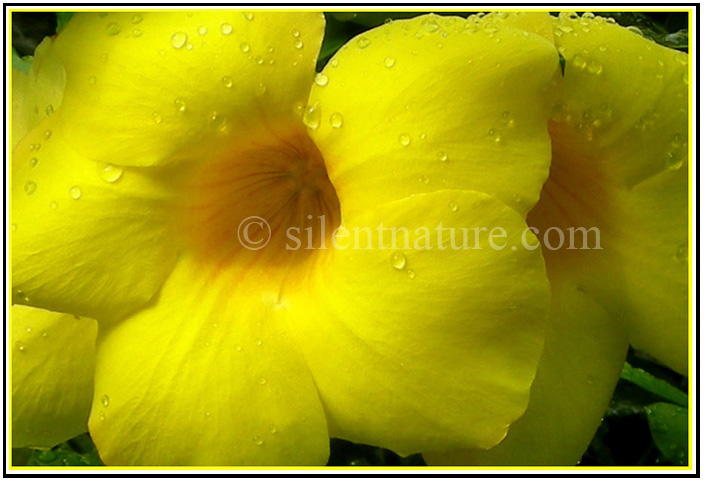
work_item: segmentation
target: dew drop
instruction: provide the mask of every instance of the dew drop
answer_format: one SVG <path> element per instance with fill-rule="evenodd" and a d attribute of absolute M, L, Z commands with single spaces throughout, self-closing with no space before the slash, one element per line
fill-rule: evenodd
<path fill-rule="evenodd" d="M 180 49 L 185 46 L 186 42 L 187 44 L 187 39 L 188 39 L 186 34 L 182 32 L 177 32 L 173 34 L 171 38 L 171 42 L 172 46 L 176 49 Z"/>
<path fill-rule="evenodd" d="M 242 346 L 240 345 L 236 345 L 235 347 L 236 351 L 241 352 L 242 350 Z"/>
<path fill-rule="evenodd" d="M 227 23 L 222 23 L 220 29 L 222 34 L 225 35 L 230 35 L 233 31 L 233 27 L 231 24 Z"/>
<path fill-rule="evenodd" d="M 101 398 L 101 403 L 104 407 L 108 407 L 110 403 L 110 400 L 108 395 L 103 395 Z"/>
<path fill-rule="evenodd" d="M 48 332 L 45 330 L 44 329 L 41 333 L 41 336 L 44 338 L 48 337 Z"/>
<path fill-rule="evenodd" d="M 25 330 L 27 333 L 31 333 L 32 332 L 32 328 L 30 326 L 26 326 L 25 329 Z"/>
<path fill-rule="evenodd" d="M 458 206 L 456 202 L 452 201 L 448 204 L 449 209 L 453 212 L 457 212 L 458 210 Z"/>
<path fill-rule="evenodd" d="M 317 73 L 315 77 L 315 81 L 316 85 L 323 87 L 327 85 L 329 81 L 329 80 L 328 76 L 323 73 Z"/>
<path fill-rule="evenodd" d="M 38 159 L 35 157 L 34 157 L 30 159 L 28 165 L 29 163 L 30 168 L 35 168 L 38 164 Z"/>
<path fill-rule="evenodd" d="M 261 339 L 257 339 L 256 341 L 256 345 L 258 346 L 262 346 L 263 342 Z"/>
<path fill-rule="evenodd" d="M 117 23 L 113 22 L 112 22 L 107 25 L 106 30 L 108 35 L 110 36 L 114 36 L 119 34 L 121 30 L 121 28 Z"/>
<path fill-rule="evenodd" d="M 132 34 L 133 37 L 137 38 L 141 36 L 142 34 L 142 30 L 138 29 L 133 29 Z"/>
<path fill-rule="evenodd" d="M 488 135 L 493 142 L 498 143 L 501 141 L 501 137 L 499 133 L 496 129 L 492 128 L 488 130 Z"/>
<path fill-rule="evenodd" d="M 589 62 L 588 67 L 588 71 L 593 74 L 598 75 L 602 73 L 603 69 L 602 65 L 598 62 L 593 60 Z"/>
<path fill-rule="evenodd" d="M 260 385 L 264 385 L 267 384 L 267 379 L 263 377 L 260 377 L 258 381 Z"/>
<path fill-rule="evenodd" d="M 77 200 L 81 198 L 82 194 L 80 187 L 76 186 L 74 186 L 69 189 L 69 194 L 72 199 Z"/>
<path fill-rule="evenodd" d="M 89 84 L 94 85 L 96 83 L 97 79 L 95 76 L 90 76 L 88 80 Z"/>
<path fill-rule="evenodd" d="M 122 176 L 123 172 L 122 168 L 109 164 L 102 169 L 101 176 L 103 180 L 109 183 L 114 183 L 118 181 Z"/>
<path fill-rule="evenodd" d="M 27 181 L 24 186 L 24 191 L 25 189 L 26 194 L 31 195 L 36 191 L 37 185 L 36 183 L 31 181 Z"/>
<path fill-rule="evenodd" d="M 407 134 L 401 134 L 398 139 L 399 143 L 403 146 L 406 147 L 410 145 L 411 141 L 411 139 L 409 135 Z"/>
<path fill-rule="evenodd" d="M 298 39 L 294 41 L 294 46 L 295 48 L 300 50 L 301 49 L 304 47 L 304 43 L 300 40 Z"/>
<path fill-rule="evenodd" d="M 247 20 L 249 21 L 253 20 L 254 16 L 251 12 L 243 12 L 243 17 Z"/>
<path fill-rule="evenodd" d="M 229 89 L 230 88 L 233 86 L 233 81 L 231 77 L 227 76 L 223 76 L 221 80 L 222 80 L 222 84 L 227 88 Z"/>
<path fill-rule="evenodd" d="M 54 201 L 52 201 L 49 205 L 52 210 L 56 210 L 58 208 L 58 204 Z"/>
<path fill-rule="evenodd" d="M 21 353 L 25 353 L 26 352 L 26 348 L 23 341 L 17 340 L 14 345 L 17 350 Z"/>
<path fill-rule="evenodd" d="M 421 25 L 423 29 L 427 32 L 431 33 L 437 31 L 439 28 L 439 26 L 434 18 L 428 18 L 424 20 L 423 21 Z"/>
<path fill-rule="evenodd" d="M 101 411 L 99 414 L 99 418 L 101 421 L 105 421 L 105 413 Z"/>
<path fill-rule="evenodd" d="M 240 50 L 244 53 L 248 53 L 251 49 L 250 45 L 246 42 L 242 42 L 240 45 Z"/>
<path fill-rule="evenodd" d="M 205 417 L 207 418 L 211 416 L 211 413 L 209 412 L 205 412 Z"/>
<path fill-rule="evenodd" d="M 421 183 L 426 184 L 426 185 L 430 183 L 430 178 L 426 175 L 424 175 L 419 178 L 421 179 L 419 179 Z"/>
<path fill-rule="evenodd" d="M 304 112 L 303 119 L 304 124 L 309 128 L 313 130 L 319 128 L 321 115 L 319 106 L 317 102 L 311 106 L 307 107 Z"/>
<path fill-rule="evenodd" d="M 295 29 L 293 29 L 292 32 L 291 31 L 293 37 L 296 38 L 300 37 L 301 34 L 299 30 Z"/>
<path fill-rule="evenodd" d="M 686 263 L 688 260 L 688 247 L 686 244 L 682 244 L 684 245 L 679 246 L 675 254 L 675 257 L 678 262 L 682 263 Z"/>
<path fill-rule="evenodd" d="M 274 434 L 278 432 L 277 428 L 274 424 L 270 424 L 272 425 L 269 425 L 269 430 L 271 434 Z"/>
<path fill-rule="evenodd" d="M 54 110 L 54 108 L 52 104 L 49 104 L 46 108 L 45 110 L 46 116 L 49 116 L 53 114 Z"/>
<path fill-rule="evenodd" d="M 260 97 L 265 95 L 267 91 L 267 88 L 265 84 L 263 83 L 259 83 L 256 88 L 256 95 Z"/>
<path fill-rule="evenodd" d="M 411 269 L 408 269 L 407 271 L 407 275 L 409 279 L 415 279 L 416 275 L 415 271 Z"/>
<path fill-rule="evenodd" d="M 371 42 L 367 37 L 361 37 L 357 40 L 357 44 L 358 48 L 363 49 L 369 46 Z"/>
<path fill-rule="evenodd" d="M 134 14 L 131 20 L 133 24 L 139 24 L 143 19 L 142 15 L 138 14 Z"/>
<path fill-rule="evenodd" d="M 581 55 L 577 54 L 578 55 L 575 55 L 572 61 L 575 67 L 580 68 L 578 69 L 583 69 L 586 67 L 587 63 L 586 61 Z"/>
<path fill-rule="evenodd" d="M 404 253 L 397 251 L 392 254 L 390 260 L 392 267 L 397 270 L 401 270 L 405 268 L 407 259 Z"/>
<path fill-rule="evenodd" d="M 174 104 L 176 108 L 179 112 L 185 112 L 186 108 L 185 102 L 181 99 L 175 99 L 174 102 Z"/>
<path fill-rule="evenodd" d="M 442 151 L 438 151 L 437 154 L 437 159 L 442 162 L 447 162 L 448 160 L 448 156 L 446 152 Z"/>
<path fill-rule="evenodd" d="M 332 127 L 338 129 L 342 127 L 343 123 L 343 118 L 342 114 L 336 112 L 331 115 L 330 119 L 330 123 Z"/>
<path fill-rule="evenodd" d="M 45 130 L 44 137 L 47 141 L 48 140 L 52 137 L 53 132 L 51 130 L 47 130 L 46 132 Z"/>
<path fill-rule="evenodd" d="M 392 68 L 395 64 L 396 60 L 392 57 L 386 57 L 384 61 L 384 66 L 387 68 Z"/>
<path fill-rule="evenodd" d="M 17 229 L 17 224 L 13 223 L 11 226 L 12 231 L 15 232 Z"/>
<path fill-rule="evenodd" d="M 258 436 L 254 436 L 253 439 L 252 439 L 255 444 L 260 446 L 263 445 L 264 442 L 262 438 Z"/>
<path fill-rule="evenodd" d="M 199 35 L 204 36 L 206 35 L 208 31 L 206 27 L 204 26 L 199 26 L 197 31 Z"/>

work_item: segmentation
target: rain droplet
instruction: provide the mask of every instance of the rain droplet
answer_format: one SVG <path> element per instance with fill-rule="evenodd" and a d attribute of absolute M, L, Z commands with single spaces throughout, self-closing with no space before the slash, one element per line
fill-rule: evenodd
<path fill-rule="evenodd" d="M 105 413 L 101 411 L 99 414 L 99 419 L 102 421 L 104 421 L 106 417 L 105 418 Z"/>
<path fill-rule="evenodd" d="M 603 69 L 602 65 L 598 62 L 593 60 L 589 62 L 588 67 L 588 71 L 593 74 L 598 75 L 602 73 Z"/>
<path fill-rule="evenodd" d="M 278 432 L 277 427 L 273 424 L 272 423 L 269 427 L 269 430 L 271 434 L 274 434 Z"/>
<path fill-rule="evenodd" d="M 317 85 L 322 87 L 327 85 L 329 81 L 329 78 L 323 73 L 317 73 L 315 77 L 315 82 Z"/>
<path fill-rule="evenodd" d="M 113 22 L 112 22 L 107 25 L 106 29 L 109 36 L 114 36 L 119 34 L 121 30 L 121 28 L 117 23 Z"/>
<path fill-rule="evenodd" d="M 419 180 L 424 184 L 426 184 L 426 185 L 430 183 L 430 178 L 426 175 L 422 175 Z"/>
<path fill-rule="evenodd" d="M 27 181 L 24 186 L 24 191 L 25 189 L 26 194 L 30 195 L 34 193 L 36 191 L 37 185 L 36 183 L 31 181 Z"/>
<path fill-rule="evenodd" d="M 367 37 L 361 37 L 357 40 L 357 44 L 358 48 L 363 49 L 369 46 L 371 42 Z"/>
<path fill-rule="evenodd" d="M 267 379 L 263 377 L 260 377 L 258 381 L 260 385 L 265 385 L 267 383 Z"/>
<path fill-rule="evenodd" d="M 203 36 L 207 34 L 208 30 L 207 29 L 205 26 L 199 26 L 197 31 L 199 35 Z"/>
<path fill-rule="evenodd" d="M 314 130 L 318 128 L 320 124 L 320 120 L 321 116 L 320 109 L 317 101 L 314 105 L 306 107 L 303 117 L 303 121 L 306 126 L 311 129 Z"/>
<path fill-rule="evenodd" d="M 254 436 L 253 439 L 252 439 L 255 444 L 260 446 L 263 445 L 264 442 L 262 438 L 258 436 Z"/>
<path fill-rule="evenodd" d="M 421 25 L 423 29 L 427 32 L 431 33 L 437 31 L 439 28 L 439 26 L 434 18 L 428 18 L 424 20 L 423 21 Z"/>
<path fill-rule="evenodd" d="M 32 332 L 32 328 L 30 326 L 26 326 L 28 327 L 25 327 L 25 331 L 28 333 L 31 333 Z"/>
<path fill-rule="evenodd" d="M 304 43 L 300 40 L 298 39 L 294 41 L 294 46 L 295 48 L 300 50 L 301 49 L 304 47 Z"/>
<path fill-rule="evenodd" d="M 38 164 L 38 159 L 35 157 L 34 157 L 29 160 L 29 164 L 30 168 L 35 168 Z"/>
<path fill-rule="evenodd" d="M 82 194 L 80 187 L 76 186 L 74 186 L 69 189 L 69 194 L 72 199 L 77 200 L 81 198 Z"/>
<path fill-rule="evenodd" d="M 16 341 L 14 345 L 16 349 L 23 353 L 26 351 L 26 348 L 23 342 L 19 340 L 17 341 Z"/>
<path fill-rule="evenodd" d="M 143 19 L 143 17 L 139 14 L 134 14 L 131 20 L 133 24 L 139 24 Z"/>
<path fill-rule="evenodd" d="M 243 53 L 247 53 L 249 52 L 251 48 L 249 44 L 246 42 L 242 42 L 240 45 L 240 49 Z"/>
<path fill-rule="evenodd" d="M 52 137 L 53 132 L 51 130 L 47 130 L 46 132 L 45 130 L 44 137 L 47 141 L 48 140 Z"/>
<path fill-rule="evenodd" d="M 457 212 L 458 210 L 458 206 L 456 202 L 451 201 L 448 205 L 449 209 L 453 212 Z"/>
<path fill-rule="evenodd" d="M 233 82 L 232 78 L 228 76 L 224 76 L 223 78 L 222 76 L 222 81 L 223 85 L 227 88 L 231 88 L 233 84 Z"/>
<path fill-rule="evenodd" d="M 50 206 L 51 209 L 54 210 L 58 208 L 58 204 L 56 202 L 52 201 L 49 206 Z"/>
<path fill-rule="evenodd" d="M 265 84 L 263 83 L 259 83 L 256 88 L 256 95 L 260 97 L 266 94 L 267 90 L 267 88 Z"/>
<path fill-rule="evenodd" d="M 675 257 L 678 262 L 685 263 L 688 261 L 688 247 L 686 244 L 682 244 L 684 245 L 679 246 L 675 254 Z"/>
<path fill-rule="evenodd" d="M 437 159 L 442 162 L 447 162 L 448 160 L 448 155 L 443 151 L 439 151 L 437 154 Z"/>
<path fill-rule="evenodd" d="M 54 109 L 53 105 L 49 104 L 46 108 L 45 110 L 46 116 L 49 116 L 53 114 L 54 110 Z"/>
<path fill-rule="evenodd" d="M 338 129 L 342 127 L 343 123 L 343 118 L 342 114 L 338 113 L 333 113 L 330 118 L 330 123 L 332 127 Z"/>
<path fill-rule="evenodd" d="M 138 29 L 133 29 L 132 34 L 132 36 L 136 38 L 141 36 L 142 34 L 142 30 Z"/>
<path fill-rule="evenodd" d="M 339 62 L 338 59 L 334 58 L 330 60 L 330 66 L 336 68 L 339 66 Z"/>
<path fill-rule="evenodd" d="M 180 49 L 186 45 L 187 41 L 187 36 L 185 33 L 181 32 L 177 32 L 173 34 L 171 38 L 171 42 L 172 46 L 176 49 Z"/>
<path fill-rule="evenodd" d="M 416 275 L 415 271 L 411 269 L 408 269 L 407 271 L 407 275 L 409 279 L 415 279 Z"/>
<path fill-rule="evenodd" d="M 235 347 L 236 351 L 241 352 L 242 350 L 242 346 L 240 345 L 236 345 Z"/>
<path fill-rule="evenodd" d="M 48 332 L 45 330 L 44 330 L 41 332 L 41 336 L 44 338 L 46 338 L 48 336 Z"/>
<path fill-rule="evenodd" d="M 179 112 L 183 112 L 186 110 L 186 106 L 184 101 L 180 99 L 175 99 L 174 104 L 176 108 Z"/>
<path fill-rule="evenodd" d="M 254 16 L 251 12 L 243 12 L 243 17 L 247 20 L 249 21 L 253 20 Z"/>
<path fill-rule="evenodd" d="M 501 137 L 499 133 L 496 129 L 492 128 L 488 130 L 488 135 L 492 141 L 493 140 L 495 143 L 499 143 L 501 141 Z"/>
<path fill-rule="evenodd" d="M 261 339 L 257 339 L 256 341 L 256 345 L 258 346 L 262 346 L 263 342 Z"/>
<path fill-rule="evenodd" d="M 384 61 L 384 66 L 387 68 L 392 68 L 395 64 L 395 59 L 392 57 L 386 57 Z"/>
<path fill-rule="evenodd" d="M 399 270 L 404 269 L 406 265 L 407 259 L 404 253 L 398 251 L 393 253 L 390 259 L 391 264 L 394 269 Z"/>
<path fill-rule="evenodd" d="M 103 395 L 101 398 L 101 403 L 104 407 L 108 407 L 110 403 L 110 400 L 108 395 Z"/>
<path fill-rule="evenodd" d="M 233 28 L 231 24 L 227 23 L 222 23 L 220 29 L 222 34 L 225 35 L 229 35 L 233 32 Z"/>
<path fill-rule="evenodd" d="M 109 164 L 102 169 L 101 176 L 103 180 L 109 183 L 113 183 L 118 181 L 121 177 L 123 173 L 122 168 Z"/>
<path fill-rule="evenodd" d="M 587 64 L 586 60 L 580 55 L 578 54 L 574 56 L 573 61 L 572 61 L 575 66 L 576 67 L 580 69 L 584 69 Z"/>
<path fill-rule="evenodd" d="M 295 39 L 296 38 L 300 37 L 301 34 L 299 30 L 295 29 L 292 30 L 292 35 Z"/>
<path fill-rule="evenodd" d="M 401 134 L 398 139 L 399 143 L 403 146 L 406 147 L 410 145 L 411 141 L 411 139 L 409 135 L 407 134 Z"/>

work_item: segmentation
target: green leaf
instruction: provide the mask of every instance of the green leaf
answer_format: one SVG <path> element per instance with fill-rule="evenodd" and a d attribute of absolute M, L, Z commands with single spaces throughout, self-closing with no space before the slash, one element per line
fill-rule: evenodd
<path fill-rule="evenodd" d="M 655 443 L 665 457 L 676 465 L 687 465 L 688 439 L 688 432 L 689 426 L 687 409 L 671 404 L 662 402 L 650 405 L 646 407 L 646 412 L 652 436 Z"/>
<path fill-rule="evenodd" d="M 56 12 L 57 25 L 56 30 L 57 33 L 61 32 L 65 28 L 67 23 L 71 19 L 75 12 Z"/>
<path fill-rule="evenodd" d="M 685 407 L 688 405 L 688 395 L 664 381 L 659 379 L 639 368 L 634 368 L 626 361 L 622 371 L 621 378 L 630 382 L 675 404 Z"/>

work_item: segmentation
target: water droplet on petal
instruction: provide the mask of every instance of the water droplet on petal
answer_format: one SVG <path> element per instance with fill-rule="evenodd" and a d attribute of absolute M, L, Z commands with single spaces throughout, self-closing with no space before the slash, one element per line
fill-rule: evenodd
<path fill-rule="evenodd" d="M 246 42 L 242 42 L 240 45 L 240 49 L 243 53 L 247 53 L 249 52 L 251 48 L 249 44 Z"/>
<path fill-rule="evenodd" d="M 183 112 L 186 110 L 186 106 L 184 101 L 180 99 L 175 99 L 174 104 L 176 108 L 179 112 Z"/>
<path fill-rule="evenodd" d="M 338 113 L 333 113 L 330 118 L 330 123 L 332 127 L 337 129 L 342 127 L 343 123 L 343 118 L 342 114 Z"/>
<path fill-rule="evenodd" d="M 187 44 L 187 39 L 188 39 L 186 34 L 182 32 L 177 32 L 173 34 L 171 38 L 171 42 L 172 46 L 176 49 L 180 49 L 185 46 L 186 42 Z"/>
<path fill-rule="evenodd" d="M 109 183 L 114 183 L 118 181 L 121 177 L 123 173 L 122 168 L 109 164 L 102 169 L 101 176 L 103 180 Z"/>
<path fill-rule="evenodd" d="M 46 108 L 45 110 L 46 116 L 49 116 L 53 114 L 54 110 L 54 109 L 53 105 L 49 104 Z"/>
<path fill-rule="evenodd" d="M 260 378 L 259 379 L 259 384 L 264 385 L 267 383 L 267 379 L 263 377 L 262 377 Z"/>
<path fill-rule="evenodd" d="M 320 124 L 321 112 L 317 102 L 314 104 L 306 108 L 303 117 L 303 121 L 306 126 L 311 129 L 314 130 L 318 128 Z"/>
<path fill-rule="evenodd" d="M 30 168 L 35 168 L 38 164 L 38 159 L 35 157 L 34 157 L 29 160 L 29 164 Z"/>
<path fill-rule="evenodd" d="M 142 34 L 142 30 L 138 29 L 133 29 L 132 34 L 132 36 L 136 38 L 141 36 Z"/>
<path fill-rule="evenodd" d="M 427 18 L 423 21 L 421 25 L 423 29 L 427 32 L 431 33 L 437 31 L 439 28 L 439 26 L 434 18 L 430 17 L 432 18 Z"/>
<path fill-rule="evenodd" d="M 274 434 L 277 433 L 277 427 L 273 424 L 272 423 L 269 427 L 269 429 L 270 433 Z"/>
<path fill-rule="evenodd" d="M 223 85 L 227 88 L 231 88 L 233 84 L 233 82 L 232 78 L 228 76 L 225 76 L 221 78 Z"/>
<path fill-rule="evenodd" d="M 254 436 L 253 439 L 252 439 L 255 444 L 260 446 L 263 445 L 264 442 L 262 438 L 258 436 Z"/>
<path fill-rule="evenodd" d="M 404 253 L 397 251 L 392 254 L 390 260 L 392 267 L 397 270 L 401 270 L 405 268 L 407 259 Z"/>
<path fill-rule="evenodd" d="M 687 244 L 682 244 L 684 245 L 679 246 L 675 254 L 675 257 L 678 262 L 685 263 L 688 261 L 688 248 Z"/>
<path fill-rule="evenodd" d="M 36 191 L 37 185 L 36 183 L 31 181 L 27 181 L 24 186 L 24 191 L 25 189 L 26 194 L 31 195 Z"/>
<path fill-rule="evenodd" d="M 133 24 L 137 24 L 141 22 L 143 19 L 142 15 L 138 14 L 134 14 L 131 20 Z"/>
<path fill-rule="evenodd" d="M 17 350 L 21 353 L 25 353 L 26 349 L 26 348 L 23 341 L 17 340 L 14 345 Z"/>
<path fill-rule="evenodd" d="M 81 198 L 82 194 L 80 187 L 76 186 L 74 186 L 69 189 L 69 194 L 72 199 L 77 200 Z"/>
<path fill-rule="evenodd" d="M 101 403 L 104 407 L 108 407 L 110 403 L 110 400 L 108 395 L 103 395 L 101 398 Z"/>
<path fill-rule="evenodd" d="M 317 85 L 322 87 L 327 85 L 329 81 L 329 78 L 323 73 L 317 73 L 315 77 L 315 82 Z"/>
<path fill-rule="evenodd" d="M 447 162 L 448 160 L 448 155 L 443 151 L 439 151 L 437 154 L 437 159 L 442 162 Z"/>
<path fill-rule="evenodd" d="M 294 46 L 295 48 L 300 50 L 301 49 L 304 47 L 304 43 L 300 40 L 298 39 L 294 41 Z"/>
<path fill-rule="evenodd" d="M 593 60 L 589 62 L 588 67 L 588 71 L 593 74 L 598 75 L 602 73 L 603 69 L 602 65 L 598 62 L 594 60 Z"/>
<path fill-rule="evenodd" d="M 48 332 L 45 330 L 44 330 L 41 332 L 41 336 L 44 338 L 46 338 L 48 336 Z"/>
<path fill-rule="evenodd" d="M 301 34 L 299 30 L 295 29 L 292 30 L 292 35 L 295 39 L 296 38 L 300 37 Z"/>
<path fill-rule="evenodd" d="M 263 342 L 261 339 L 257 339 L 256 342 L 257 346 L 262 346 Z"/>
<path fill-rule="evenodd" d="M 231 24 L 227 23 L 222 23 L 221 26 L 220 30 L 223 35 L 230 35 L 233 31 L 233 27 Z"/>
<path fill-rule="evenodd" d="M 31 333 L 32 332 L 32 328 L 30 326 L 26 326 L 25 329 L 25 330 L 27 333 Z"/>
<path fill-rule="evenodd" d="M 89 84 L 94 85 L 96 83 L 97 79 L 95 76 L 90 76 L 88 80 Z"/>
<path fill-rule="evenodd" d="M 108 35 L 110 36 L 114 36 L 119 34 L 121 30 L 121 28 L 117 23 L 113 22 L 112 22 L 107 25 L 106 30 Z"/>
<path fill-rule="evenodd" d="M 411 139 L 409 135 L 407 134 L 401 134 L 398 139 L 399 143 L 403 146 L 406 147 L 410 145 L 411 141 Z"/>
<path fill-rule="evenodd" d="M 242 350 L 242 346 L 240 345 L 236 345 L 235 347 L 236 351 L 241 352 Z"/>
<path fill-rule="evenodd" d="M 251 12 L 243 12 L 243 17 L 247 20 L 249 21 L 253 20 L 254 16 Z"/>
<path fill-rule="evenodd" d="M 386 57 L 384 61 L 384 66 L 387 68 L 392 68 L 395 64 L 396 60 L 392 57 Z"/>
<path fill-rule="evenodd" d="M 47 130 L 46 132 L 45 130 L 44 137 L 47 141 L 48 140 L 52 137 L 53 132 L 51 130 Z"/>
<path fill-rule="evenodd" d="M 199 26 L 197 31 L 199 35 L 203 36 L 207 34 L 208 30 L 207 29 L 205 26 Z"/>
<path fill-rule="evenodd" d="M 17 224 L 13 223 L 11 226 L 11 228 L 13 232 L 17 230 Z"/>
<path fill-rule="evenodd" d="M 583 69 L 586 67 L 587 63 L 586 61 L 581 55 L 577 54 L 578 55 L 575 55 L 572 61 L 575 67 L 580 68 L 578 69 Z"/>
<path fill-rule="evenodd" d="M 493 142 L 498 143 L 501 141 L 501 137 L 499 133 L 496 129 L 491 128 L 488 132 L 488 135 Z"/>
<path fill-rule="evenodd" d="M 369 46 L 371 42 L 367 37 L 361 37 L 357 40 L 357 44 L 358 48 L 363 49 Z"/>
<path fill-rule="evenodd" d="M 453 212 L 457 212 L 458 210 L 458 206 L 456 202 L 451 201 L 448 205 L 449 209 Z"/>
<path fill-rule="evenodd" d="M 408 269 L 407 271 L 407 275 L 409 279 L 415 279 L 416 275 L 415 271 L 411 269 Z"/>

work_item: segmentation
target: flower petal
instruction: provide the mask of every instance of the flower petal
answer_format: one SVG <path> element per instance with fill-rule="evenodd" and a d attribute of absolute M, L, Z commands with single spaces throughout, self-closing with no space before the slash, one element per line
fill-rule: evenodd
<path fill-rule="evenodd" d="M 304 121 L 325 159 L 329 176 L 340 198 L 344 216 L 367 211 L 377 205 L 416 193 L 445 189 L 468 189 L 489 193 L 524 214 L 534 205 L 548 172 L 550 152 L 547 122 L 552 101 L 546 92 L 559 70 L 557 53 L 553 45 L 541 36 L 506 26 L 502 23 L 427 15 L 408 20 L 395 21 L 370 31 L 352 40 L 337 53 L 316 80 Z"/>
<path fill-rule="evenodd" d="M 528 218 L 530 224 L 539 228 L 541 233 L 554 226 L 565 232 L 568 227 L 598 228 L 602 250 L 595 249 L 595 238 L 591 238 L 590 249 L 545 250 L 549 273 L 559 270 L 576 272 L 579 287 L 593 297 L 613 316 L 624 321 L 633 344 L 684 374 L 688 362 L 687 243 L 688 239 L 687 56 L 655 44 L 623 28 L 610 24 L 603 19 L 573 18 L 563 15 L 556 23 L 556 41 L 567 62 L 561 97 L 562 106 L 550 128 L 553 144 L 553 165 L 540 202 Z"/>
<path fill-rule="evenodd" d="M 12 447 L 51 447 L 87 431 L 87 423 L 93 391 L 93 377 L 97 324 L 94 320 L 77 318 L 71 315 L 14 305 L 11 309 L 12 353 Z"/>
<path fill-rule="evenodd" d="M 166 206 L 167 190 L 153 172 L 117 167 L 87 160 L 78 155 L 66 142 L 60 130 L 55 128 L 56 115 L 46 119 L 26 136 L 13 151 L 12 188 L 12 251 L 14 302 L 104 320 L 119 318 L 150 300 L 172 269 L 175 262 L 177 243 L 165 243 L 169 227 Z"/>
<path fill-rule="evenodd" d="M 325 417 L 310 374 L 290 335 L 285 313 L 279 302 L 280 280 L 272 281 L 271 273 L 264 270 L 221 270 L 219 266 L 202 266 L 184 258 L 166 283 L 157 303 L 99 335 L 94 403 L 90 421 L 90 431 L 103 461 L 114 465 L 320 465 L 327 460 L 329 442 Z"/>
<path fill-rule="evenodd" d="M 513 209 L 484 194 L 467 191 L 439 191 L 413 196 L 381 206 L 375 213 L 348 220 L 349 238 L 338 232 L 337 245 L 349 248 L 328 250 L 311 269 L 303 295 L 315 294 L 314 304 L 293 297 L 289 308 L 298 337 L 329 416 L 332 434 L 352 441 L 386 447 L 403 454 L 468 446 L 491 447 L 503 438 L 509 425 L 524 412 L 542 345 L 545 319 L 549 303 L 549 290 L 539 250 L 531 251 L 520 246 L 525 223 Z M 487 243 L 487 232 L 481 232 L 476 243 L 474 228 L 505 228 L 506 239 L 492 238 L 497 246 L 507 242 L 504 250 L 494 250 Z M 454 247 L 480 247 L 463 251 L 452 249 L 449 227 L 455 229 Z M 398 228 L 397 251 L 392 248 L 391 228 Z M 376 230 L 383 220 L 385 231 L 382 245 Z M 435 227 L 442 225 L 442 250 Z M 465 245 L 460 228 L 468 229 L 468 239 Z M 427 227 L 431 233 L 425 241 L 422 227 Z M 538 245 L 531 235 L 526 238 L 531 245 Z M 404 237 L 402 228 L 408 228 L 408 237 Z M 370 241 L 364 228 L 371 229 Z M 406 239 L 412 249 L 404 249 Z"/>
<path fill-rule="evenodd" d="M 13 69 L 12 76 L 12 144 L 14 148 L 25 135 L 44 118 L 50 116 L 61 105 L 65 83 L 65 73 L 63 67 L 55 55 L 52 55 L 53 43 L 52 39 L 46 37 L 36 48 L 32 64 L 28 73 Z"/>
<path fill-rule="evenodd" d="M 598 428 L 620 375 L 628 348 L 627 338 L 621 326 L 592 299 L 569 283 L 562 279 L 554 293 L 550 327 L 525 415 L 512 425 L 506 438 L 497 446 L 487 451 L 473 450 L 424 454 L 425 461 L 433 465 L 481 465 L 488 466 L 505 465 L 524 466 L 528 465 L 567 466 L 578 463 Z"/>
<path fill-rule="evenodd" d="M 250 127 L 264 123 L 275 133 L 280 123 L 299 123 L 294 105 L 304 103 L 309 92 L 324 27 L 322 14 L 313 13 L 247 12 L 232 10 L 202 10 L 183 12 L 77 14 L 57 39 L 57 53 L 65 65 L 68 81 L 61 114 L 68 138 L 75 149 L 90 158 L 121 165 L 152 165 L 203 156 L 204 149 L 220 147 L 233 134 L 244 135 Z"/>

